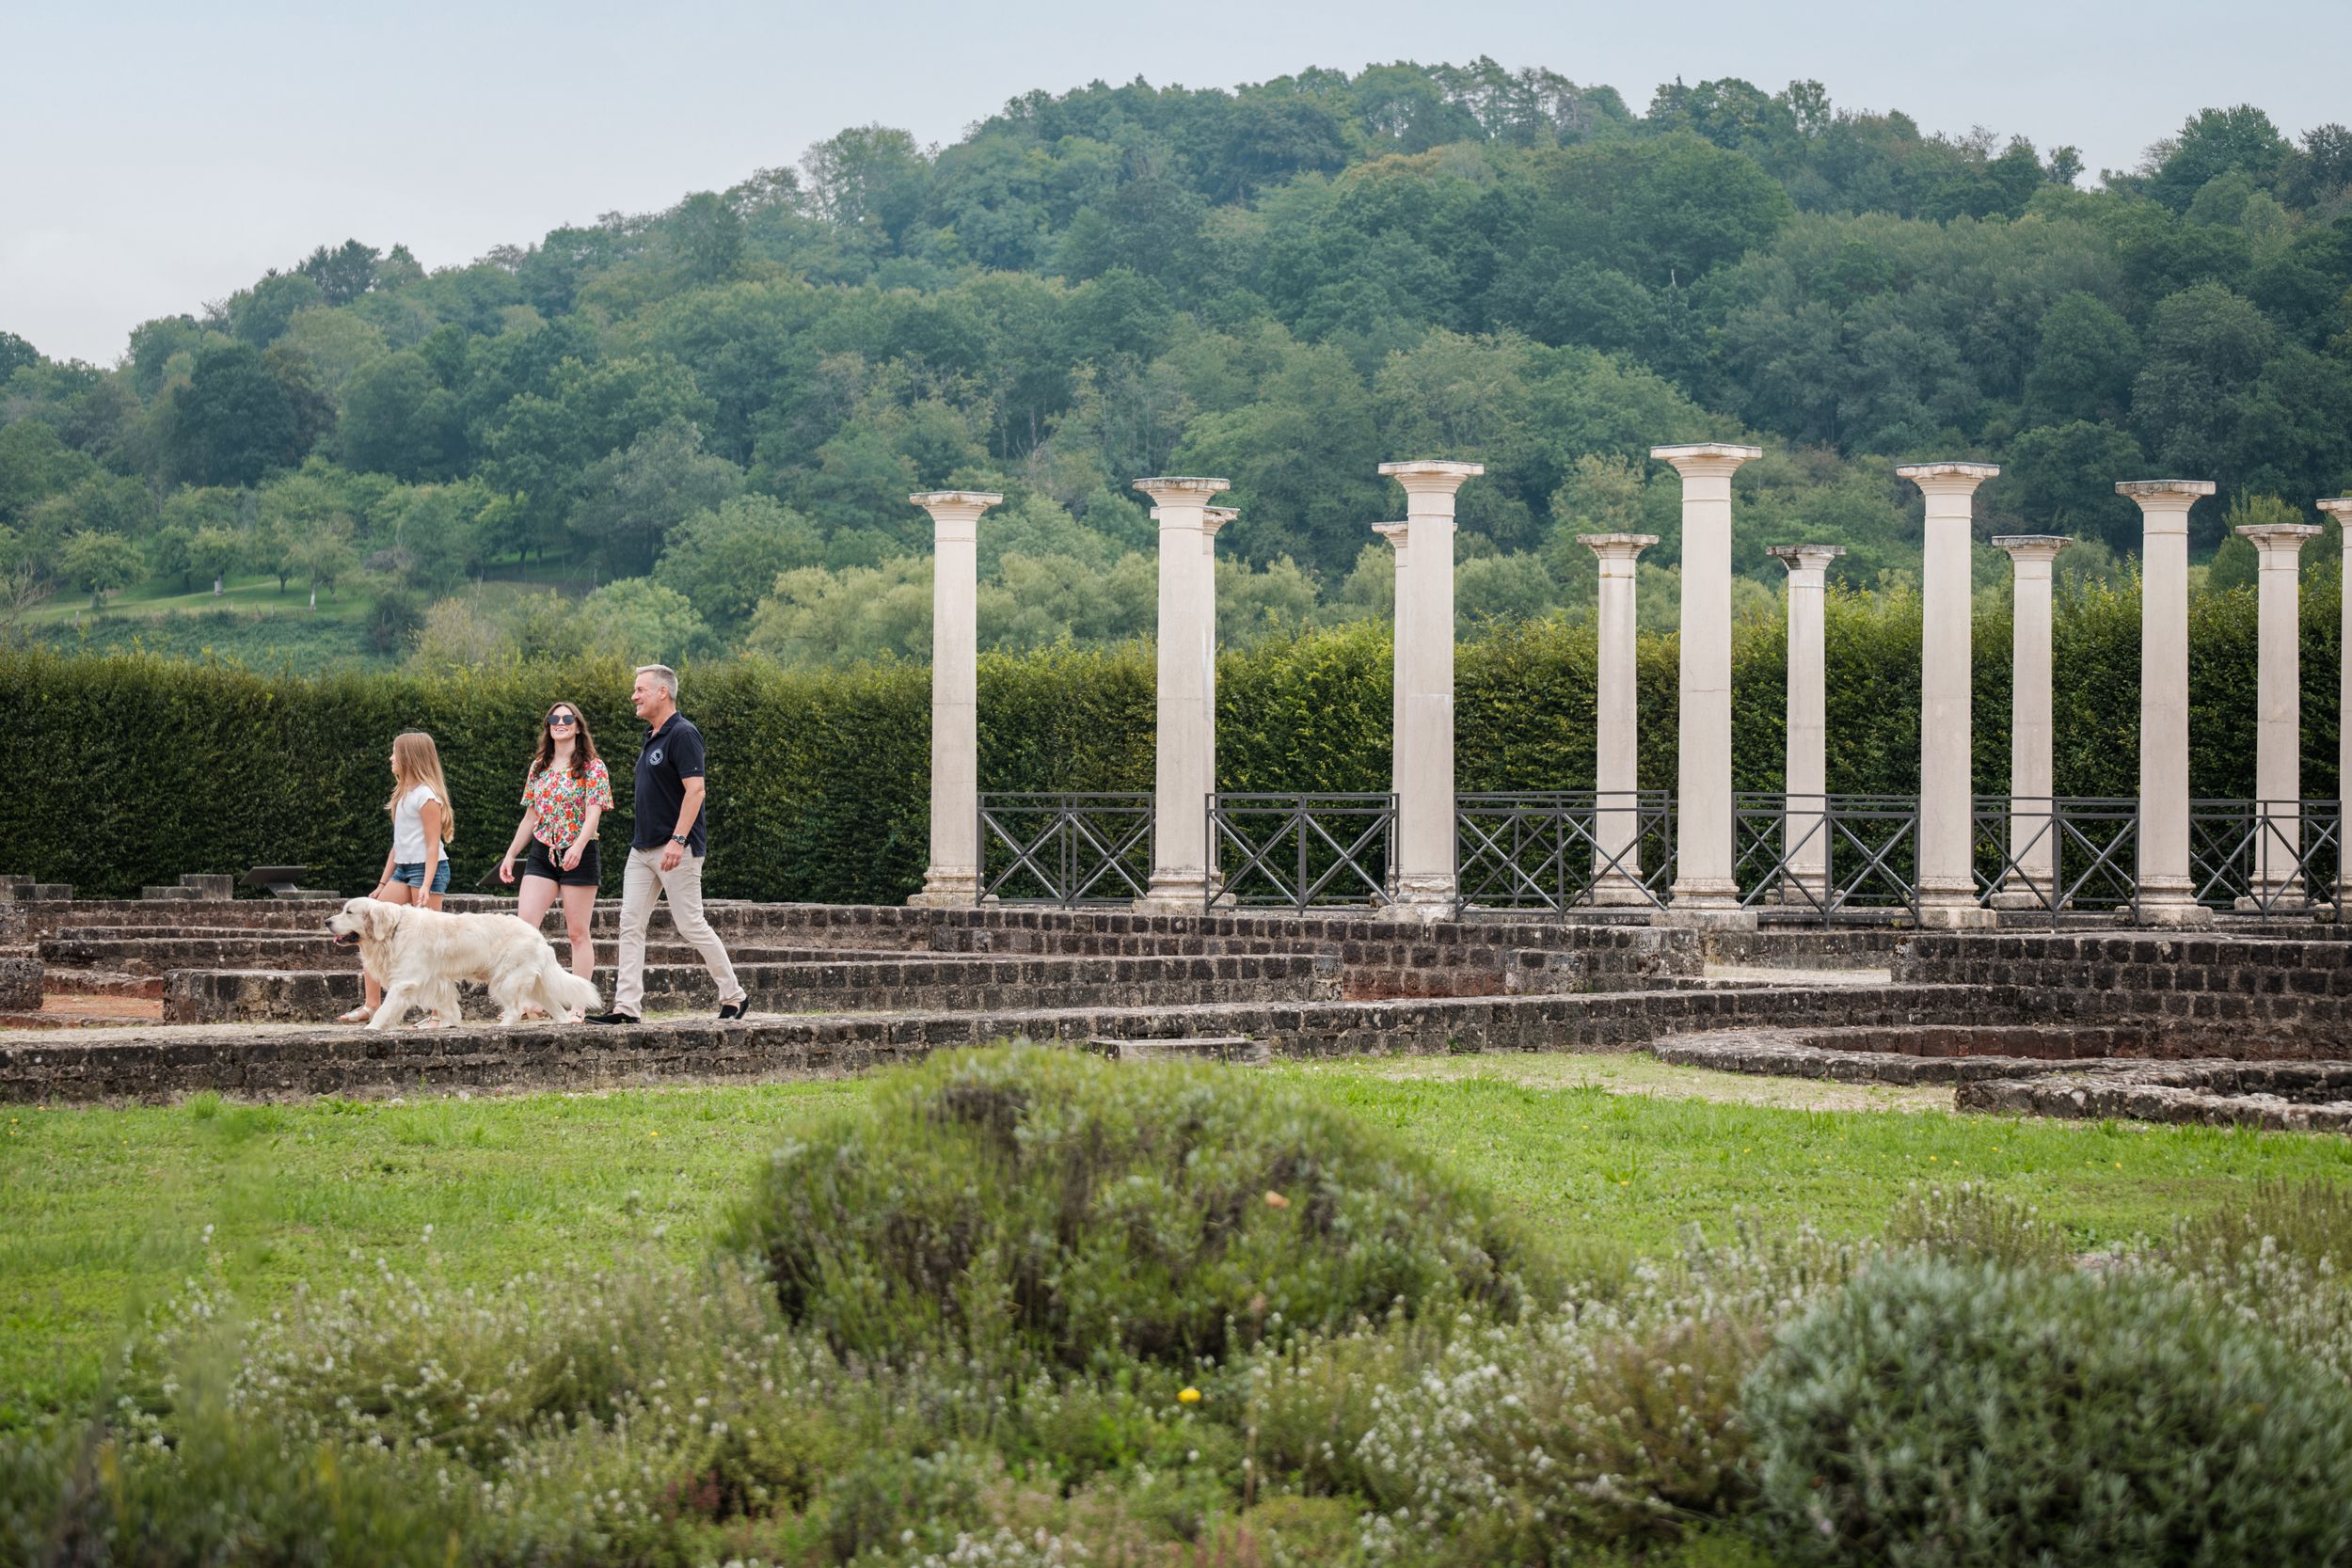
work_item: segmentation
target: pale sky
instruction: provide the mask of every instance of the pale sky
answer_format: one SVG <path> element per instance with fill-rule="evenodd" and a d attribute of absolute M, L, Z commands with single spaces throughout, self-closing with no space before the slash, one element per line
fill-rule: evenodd
<path fill-rule="evenodd" d="M 113 363 L 138 321 L 199 309 L 327 242 L 405 243 L 428 268 L 455 264 L 610 211 L 648 212 L 782 163 L 847 125 L 882 121 L 942 143 L 1030 88 L 1059 92 L 1095 79 L 1224 87 L 1318 66 L 1355 71 L 1371 62 L 1496 60 L 1615 87 L 1638 113 L 1661 81 L 1740 75 L 1772 91 L 1796 77 L 1820 79 L 1840 107 L 1906 110 L 1929 131 L 1991 130 L 2081 147 L 2090 169 L 2126 167 L 2201 106 L 2257 103 L 2291 136 L 2326 120 L 2352 121 L 2352 31 L 2340 0 L 2141 1 L 1981 0 L 1975 6 L 1685 0 L 1674 5 L 1373 0 L 1042 0 L 989 8 L 918 0 L 846 5 L 519 0 L 354 6 L 219 0 L 214 5 L 0 0 L 0 324 L 50 355 Z"/>

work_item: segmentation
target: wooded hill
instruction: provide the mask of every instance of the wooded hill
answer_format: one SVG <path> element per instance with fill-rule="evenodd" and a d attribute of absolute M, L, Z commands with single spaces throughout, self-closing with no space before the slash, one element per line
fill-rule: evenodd
<path fill-rule="evenodd" d="M 2228 514 L 2274 516 L 2352 485 L 2352 133 L 2323 125 L 2292 140 L 2254 106 L 2210 110 L 2090 190 L 2074 149 L 1925 133 L 1905 115 L 1836 109 L 1817 84 L 1673 83 L 1636 113 L 1615 90 L 1481 62 L 1304 73 L 1231 91 L 1104 86 L 1025 96 L 943 149 L 871 125 L 657 214 L 609 217 L 430 273 L 402 246 L 327 245 L 200 311 L 144 323 L 114 368 L 56 362 L 0 333 L 0 559 L 18 602 L 181 594 L 261 573 L 292 606 L 312 586 L 351 607 L 353 641 L 441 664 L 604 651 L 683 658 L 737 645 L 799 664 L 928 649 L 928 523 L 905 495 L 949 484 L 1008 491 L 982 529 L 983 638 L 1014 647 L 1149 633 L 1152 531 L 1130 480 L 1165 471 L 1230 475 L 1242 519 L 1220 538 L 1229 635 L 1386 611 L 1389 569 L 1366 525 L 1399 510 L 1375 464 L 1422 453 L 1484 460 L 1489 474 L 1461 493 L 1464 624 L 1574 610 L 1591 592 L 1580 531 L 1653 531 L 1645 617 L 1670 608 L 1678 488 L 1645 456 L 1653 442 L 1740 437 L 1768 448 L 1740 477 L 1739 562 L 1761 600 L 1779 577 L 1763 547 L 1807 539 L 1846 545 L 1842 578 L 1867 587 L 1916 565 L 1916 501 L 1890 472 L 1896 461 L 1975 456 L 2006 467 L 1979 502 L 1986 530 L 2076 533 L 2072 567 L 2095 572 L 2133 546 L 2137 518 L 2111 483 L 2153 474 L 2217 478 L 2224 494 L 2198 514 L 2200 551 L 2215 549 Z M 600 583 L 587 603 L 468 588 L 486 576 Z"/>

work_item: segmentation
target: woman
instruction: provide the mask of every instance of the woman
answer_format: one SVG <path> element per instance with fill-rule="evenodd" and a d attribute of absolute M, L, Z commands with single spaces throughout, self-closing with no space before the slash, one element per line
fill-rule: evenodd
<path fill-rule="evenodd" d="M 596 834 L 601 816 L 614 803 L 608 773 L 577 704 L 558 702 L 548 712 L 523 790 L 524 814 L 498 872 L 502 882 L 515 882 L 516 855 L 529 844 L 516 913 L 535 929 L 561 892 L 572 973 L 593 982 L 594 965 L 591 921 L 600 877 Z"/>
<path fill-rule="evenodd" d="M 393 903 L 415 903 L 433 910 L 441 909 L 452 873 L 443 847 L 453 839 L 453 811 L 435 742 L 428 733 L 411 730 L 397 735 L 389 759 L 395 784 L 385 807 L 392 818 L 393 842 L 372 898 Z M 340 1016 L 340 1022 L 365 1022 L 381 1005 L 382 993 L 377 976 L 363 971 L 364 1005 Z"/>

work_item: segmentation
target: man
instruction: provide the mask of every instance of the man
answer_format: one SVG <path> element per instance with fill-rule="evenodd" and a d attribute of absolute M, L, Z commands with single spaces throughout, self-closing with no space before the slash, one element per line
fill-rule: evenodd
<path fill-rule="evenodd" d="M 655 900 L 666 894 L 673 922 L 680 937 L 697 950 L 718 985 L 720 1020 L 742 1018 L 746 1000 L 723 943 L 703 914 L 701 882 L 707 838 L 703 809 L 706 786 L 704 743 L 697 728 L 677 711 L 678 675 L 667 666 L 650 665 L 637 669 L 631 696 L 635 713 L 649 726 L 635 765 L 635 833 L 626 865 L 620 922 L 618 968 L 612 1009 L 590 1020 L 604 1024 L 637 1023 L 641 1017 L 645 943 Z"/>

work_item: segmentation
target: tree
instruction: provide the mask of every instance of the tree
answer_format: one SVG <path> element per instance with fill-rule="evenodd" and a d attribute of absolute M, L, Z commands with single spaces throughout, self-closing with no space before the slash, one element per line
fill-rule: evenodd
<path fill-rule="evenodd" d="M 351 238 L 333 251 L 322 245 L 300 263 L 296 270 L 315 282 L 326 304 L 331 307 L 348 304 L 369 292 L 375 284 L 379 251 Z"/>
<path fill-rule="evenodd" d="M 736 210 L 716 193 L 703 192 L 690 196 L 678 210 L 675 221 L 678 249 L 687 278 L 705 285 L 733 277 L 741 263 L 744 250 L 743 224 Z"/>
<path fill-rule="evenodd" d="M 323 527 L 310 529 L 288 546 L 283 558 L 287 569 L 307 580 L 309 587 L 309 608 L 314 611 L 319 589 L 324 586 L 332 592 L 338 579 L 355 566 L 357 560 L 352 545 L 352 526 L 350 518 L 337 514 Z"/>
<path fill-rule="evenodd" d="M 669 531 L 653 578 L 681 595 L 709 623 L 726 629 L 742 625 L 781 573 L 823 562 L 824 544 L 813 523 L 768 496 L 753 494 L 730 498 L 714 510 L 699 511 Z"/>
<path fill-rule="evenodd" d="M 2277 332 L 2251 303 L 2218 284 L 2201 284 L 2169 296 L 2158 307 L 2148 329 L 2143 367 L 2135 383 L 2132 415 L 2148 451 L 2161 467 L 2183 477 L 2232 479 L 2234 450 L 2247 411 L 2244 405 L 2277 347 Z"/>
<path fill-rule="evenodd" d="M 273 467 L 290 466 L 296 458 L 298 429 L 295 412 L 283 382 L 270 370 L 258 350 L 244 342 L 211 347 L 198 356 L 189 383 L 171 399 L 167 447 L 178 476 L 203 484 L 253 484 Z"/>
<path fill-rule="evenodd" d="M 1994 483 L 2000 509 L 2024 517 L 2029 531 L 2081 535 L 2100 539 L 2119 556 L 2137 553 L 2141 540 L 2138 508 L 2113 491 L 2116 482 L 2146 476 L 2149 462 L 2131 435 L 2111 425 L 2078 420 L 2064 426 L 2037 428 L 2021 434 L 2011 445 L 2002 477 Z"/>
<path fill-rule="evenodd" d="M 145 556 L 135 543 L 119 535 L 92 531 L 76 533 L 67 541 L 60 554 L 60 573 L 71 582 L 92 593 L 92 609 L 102 609 L 106 595 L 139 579 L 145 569 Z"/>
<path fill-rule="evenodd" d="M 717 650 L 717 639 L 683 595 L 646 578 L 617 579 L 599 588 L 581 600 L 579 610 L 590 650 L 634 663 L 660 662 L 675 666 Z"/>
<path fill-rule="evenodd" d="M 2267 189 L 2277 182 L 2284 171 L 2291 149 L 2265 113 L 2253 106 L 2242 104 L 2227 109 L 2204 109 L 2189 119 L 2148 179 L 2148 195 L 2174 212 L 2185 212 L 2201 190 L 2215 177 L 2236 170 L 2249 175 L 2258 186 Z"/>
<path fill-rule="evenodd" d="M 251 538 L 245 531 L 215 524 L 197 529 L 189 544 L 189 557 L 199 571 L 209 572 L 214 579 L 214 593 L 216 597 L 223 594 L 226 577 L 246 563 L 251 550 Z"/>
<path fill-rule="evenodd" d="M 2042 317 L 2034 364 L 2025 385 L 2027 414 L 2037 423 L 2064 423 L 2076 420 L 2119 421 L 2130 407 L 2133 380 L 2139 367 L 2139 345 L 2128 321 L 2092 295 L 2078 292 L 2063 296 Z"/>
<path fill-rule="evenodd" d="M 339 435 L 342 462 L 358 471 L 386 473 L 411 483 L 448 476 L 461 442 L 456 403 L 420 353 L 405 351 L 383 356 L 356 372 L 346 390 Z"/>
<path fill-rule="evenodd" d="M 580 495 L 569 516 L 573 533 L 596 550 L 607 571 L 634 577 L 652 567 L 671 529 L 698 513 L 715 509 L 742 488 L 742 472 L 732 464 L 701 451 L 700 434 L 693 424 L 680 418 L 638 436 L 627 449 L 590 466 L 580 478 Z"/>

